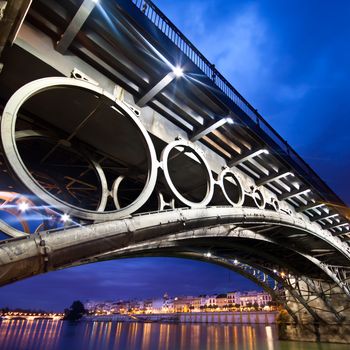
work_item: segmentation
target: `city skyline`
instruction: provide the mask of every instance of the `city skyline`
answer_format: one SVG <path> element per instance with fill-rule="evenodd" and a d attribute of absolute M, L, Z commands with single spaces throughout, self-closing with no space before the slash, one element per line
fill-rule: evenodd
<path fill-rule="evenodd" d="M 102 262 L 94 264 L 94 275 L 91 274 L 91 266 L 87 265 L 58 271 L 44 275 L 37 276 L 0 288 L 0 307 L 10 306 L 19 307 L 25 307 L 30 306 L 57 311 L 68 306 L 73 300 L 102 299 L 134 298 L 141 297 L 145 298 L 153 296 L 157 291 L 166 289 L 169 294 L 200 294 L 207 292 L 211 294 L 225 290 L 238 289 L 260 289 L 253 282 L 224 268 L 208 263 L 172 258 L 141 258 L 139 259 L 126 259 L 108 262 Z M 44 294 L 39 298 L 29 299 L 22 289 L 32 289 L 41 290 Z M 129 281 L 128 276 L 137 276 L 137 280 Z M 119 274 L 119 278 L 112 279 L 113 274 Z M 181 282 L 175 285 L 171 282 L 175 280 Z M 179 269 L 172 274 L 171 269 Z M 44 296 L 47 291 L 51 295 Z M 94 288 L 85 288 L 90 285 Z M 78 278 L 80 282 L 76 284 Z M 190 281 L 187 276 L 191 277 Z"/>

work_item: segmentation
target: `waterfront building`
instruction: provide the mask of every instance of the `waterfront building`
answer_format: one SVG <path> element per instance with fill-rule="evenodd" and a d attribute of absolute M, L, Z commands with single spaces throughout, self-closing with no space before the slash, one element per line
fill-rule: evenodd
<path fill-rule="evenodd" d="M 271 295 L 267 293 L 262 291 L 250 291 L 242 293 L 241 294 L 239 299 L 240 301 L 240 305 L 244 307 L 258 305 L 259 307 L 263 307 L 267 305 L 269 303 L 268 302 L 272 301 Z"/>
<path fill-rule="evenodd" d="M 253 291 L 241 292 L 236 291 L 232 292 L 211 295 L 189 296 L 180 296 L 173 298 L 169 297 L 166 292 L 162 298 L 148 299 L 144 300 L 94 301 L 90 300 L 84 303 L 84 307 L 89 313 L 100 314 L 113 314 L 136 313 L 162 313 L 185 312 L 197 312 L 210 309 L 213 310 L 221 311 L 233 308 L 239 305 L 242 307 L 249 307 L 256 306 L 263 307 L 269 304 L 272 299 L 268 293 L 261 291 Z"/>
<path fill-rule="evenodd" d="M 206 301 L 205 306 L 208 308 L 215 308 L 217 307 L 217 303 L 216 299 L 217 295 L 215 294 L 216 295 L 212 295 L 208 296 Z"/>
<path fill-rule="evenodd" d="M 216 296 L 216 304 L 219 310 L 227 309 L 228 305 L 228 303 L 227 294 L 220 294 Z"/>
<path fill-rule="evenodd" d="M 174 312 L 179 312 L 200 311 L 201 301 L 201 297 L 187 296 L 183 296 L 179 297 L 175 297 L 174 300 Z"/>
<path fill-rule="evenodd" d="M 227 302 L 230 308 L 238 304 L 240 304 L 240 297 L 241 293 L 236 291 L 232 291 L 234 292 L 228 292 L 227 295 Z"/>

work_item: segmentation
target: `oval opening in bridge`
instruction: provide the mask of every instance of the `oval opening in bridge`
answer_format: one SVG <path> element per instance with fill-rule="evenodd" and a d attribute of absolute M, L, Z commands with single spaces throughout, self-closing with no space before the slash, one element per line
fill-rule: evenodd
<path fill-rule="evenodd" d="M 167 183 L 175 197 L 183 203 L 191 207 L 196 206 L 204 206 L 209 203 L 212 196 L 213 188 L 213 181 L 210 169 L 204 158 L 195 148 L 185 142 L 178 141 L 168 145 L 163 152 L 162 156 L 164 173 Z"/>
<path fill-rule="evenodd" d="M 264 209 L 265 205 L 265 199 L 261 191 L 260 190 L 255 188 L 253 191 L 252 195 L 254 202 L 258 208 L 263 209 Z"/>
<path fill-rule="evenodd" d="M 232 171 L 228 170 L 223 172 L 225 173 L 222 176 L 222 189 L 225 196 L 228 202 L 232 205 L 234 205 L 239 206 L 243 204 L 244 200 L 244 191 L 242 186 L 239 180 L 235 174 Z"/>
<path fill-rule="evenodd" d="M 67 78 L 45 78 L 27 84 L 13 95 L 6 106 L 6 117 L 1 126 L 7 128 L 15 123 L 16 136 L 21 133 L 21 139 L 14 142 L 15 134 L 3 141 L 8 151 L 7 158 L 22 182 L 35 194 L 58 209 L 86 219 L 114 219 L 134 212 L 145 203 L 153 189 L 156 177 L 156 157 L 153 144 L 147 132 L 132 111 L 121 102 L 114 101 L 99 88 Z M 115 181 L 120 175 L 125 179 L 123 186 L 118 187 L 119 209 L 110 193 Z M 9 154 L 16 154 L 16 158 Z"/>

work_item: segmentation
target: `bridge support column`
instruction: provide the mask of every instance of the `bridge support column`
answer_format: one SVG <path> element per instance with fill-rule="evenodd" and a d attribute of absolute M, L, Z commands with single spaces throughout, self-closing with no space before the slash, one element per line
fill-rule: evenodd
<path fill-rule="evenodd" d="M 294 283 L 294 287 L 297 292 L 302 295 L 308 306 L 316 313 L 319 318 L 315 321 L 315 317 L 308 312 L 309 311 L 286 290 L 286 298 L 288 306 L 297 317 L 298 323 L 291 322 L 291 318 L 285 313 L 281 312 L 278 318 L 279 338 L 285 340 L 306 341 L 315 342 L 350 343 L 350 301 L 348 296 L 338 286 L 325 282 L 316 281 L 314 285 L 317 289 L 311 290 L 307 283 L 300 280 Z"/>

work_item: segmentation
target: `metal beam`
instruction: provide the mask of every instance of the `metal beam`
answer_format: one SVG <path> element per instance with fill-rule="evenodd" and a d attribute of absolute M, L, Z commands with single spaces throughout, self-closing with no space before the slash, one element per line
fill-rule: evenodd
<path fill-rule="evenodd" d="M 333 236 L 337 237 L 340 236 L 345 235 L 350 233 L 350 231 L 348 230 L 344 232 L 342 231 L 334 233 Z"/>
<path fill-rule="evenodd" d="M 190 138 L 190 141 L 193 142 L 198 140 L 215 130 L 225 124 L 228 123 L 228 118 L 221 118 L 221 119 L 214 121 L 204 126 L 198 130 L 194 132 Z"/>
<path fill-rule="evenodd" d="M 278 196 L 279 201 L 280 200 L 284 200 L 287 199 L 300 195 L 311 191 L 310 189 L 303 187 L 299 188 L 301 189 L 297 189 L 290 192 L 284 193 Z"/>
<path fill-rule="evenodd" d="M 243 154 L 239 157 L 227 163 L 227 165 L 229 168 L 237 165 L 245 161 L 255 157 L 261 154 L 269 154 L 269 151 L 266 149 L 261 149 L 259 150 L 252 150 L 249 152 Z"/>
<path fill-rule="evenodd" d="M 0 55 L 7 44 L 12 44 L 21 26 L 31 4 L 32 0 L 18 0 L 14 1 L 0 1 Z"/>
<path fill-rule="evenodd" d="M 314 209 L 325 206 L 327 204 L 317 202 L 313 202 L 304 206 L 301 206 L 295 209 L 297 213 L 301 212 L 308 211 L 306 210 Z"/>
<path fill-rule="evenodd" d="M 262 186 L 267 184 L 273 181 L 275 181 L 281 178 L 285 177 L 289 175 L 294 176 L 294 175 L 292 172 L 288 171 L 283 171 L 285 172 L 270 174 L 272 175 L 267 176 L 255 181 L 256 185 L 258 186 Z"/>
<path fill-rule="evenodd" d="M 80 30 L 94 8 L 98 2 L 95 0 L 84 0 L 63 34 L 62 34 L 60 39 L 56 45 L 56 50 L 62 54 L 64 54 Z"/>
<path fill-rule="evenodd" d="M 337 213 L 335 214 L 327 214 L 322 216 L 310 218 L 310 221 L 313 222 L 314 222 L 330 218 L 332 218 L 340 215 Z"/>
<path fill-rule="evenodd" d="M 346 222 L 344 223 L 340 223 L 332 224 L 324 225 L 322 228 L 326 230 L 332 229 L 344 226 L 350 226 L 350 223 Z"/>
<path fill-rule="evenodd" d="M 138 100 L 136 104 L 140 107 L 144 106 L 162 90 L 175 79 L 176 75 L 174 72 L 170 72 L 162 79 L 152 88 L 142 97 Z"/>

